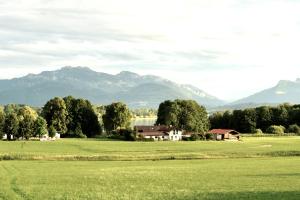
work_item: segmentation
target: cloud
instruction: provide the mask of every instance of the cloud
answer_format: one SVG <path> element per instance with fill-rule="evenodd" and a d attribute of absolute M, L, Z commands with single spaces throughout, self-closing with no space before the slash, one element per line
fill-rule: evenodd
<path fill-rule="evenodd" d="M 98 71 L 115 73 L 122 70 L 129 70 L 138 72 L 143 74 L 152 73 L 183 83 L 192 83 L 204 90 L 211 91 L 217 96 L 229 99 L 235 99 L 251 93 L 255 90 L 270 86 L 280 79 L 290 79 L 295 77 L 299 71 L 300 62 L 297 54 L 300 50 L 299 1 L 267 0 L 247 1 L 231 0 L 227 1 L 219 0 L 204 1 L 192 0 L 127 0 L 123 1 L 113 0 L 108 1 L 100 0 L 81 1 L 77 0 L 12 0 L 8 1 L 0 0 L 0 71 L 8 73 L 1 73 L 1 78 L 16 76 L 31 72 L 37 72 L 46 69 L 54 69 L 67 65 L 80 66 L 89 66 Z M 272 75 L 265 77 L 267 72 L 272 71 Z M 231 93 L 225 91 L 222 87 L 230 89 Z M 244 82 L 237 85 L 236 80 Z"/>

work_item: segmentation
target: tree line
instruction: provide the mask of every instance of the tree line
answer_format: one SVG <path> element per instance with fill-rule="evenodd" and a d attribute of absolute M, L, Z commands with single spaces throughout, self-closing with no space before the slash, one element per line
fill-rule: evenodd
<path fill-rule="evenodd" d="M 100 136 L 104 131 L 107 135 L 130 140 L 134 140 L 136 136 L 130 125 L 133 116 L 126 104 L 119 102 L 104 106 L 93 106 L 90 101 L 80 98 L 76 98 L 68 96 L 63 98 L 57 97 L 51 99 L 41 108 L 34 108 L 24 105 L 9 104 L 0 109 L 0 137 L 6 134 L 8 139 L 28 139 L 34 137 L 41 137 L 46 134 L 53 138 L 56 133 L 60 133 L 61 137 L 84 138 L 88 138 Z M 209 122 L 207 113 L 205 107 L 199 105 L 196 101 L 190 100 L 176 100 L 172 101 L 168 100 L 161 103 L 158 110 L 156 124 L 172 126 L 178 129 L 182 129 L 190 132 L 204 134 L 209 128 Z"/>
<path fill-rule="evenodd" d="M 277 131 L 273 129 L 277 129 L 281 132 L 284 131 L 294 133 L 300 133 L 300 127 L 299 129 L 300 121 L 300 105 L 281 104 L 277 106 L 263 106 L 255 108 L 250 108 L 242 110 L 235 110 L 231 111 L 219 112 L 214 113 L 209 117 L 211 128 L 223 128 L 234 129 L 242 133 L 255 133 L 259 132 L 274 133 Z"/>
<path fill-rule="evenodd" d="M 23 105 L 10 104 L 0 108 L 0 138 L 6 135 L 8 140 L 23 138 L 28 140 L 33 137 L 41 137 L 44 135 L 49 135 L 49 137 L 54 137 L 57 132 L 63 137 L 74 137 L 78 138 L 95 137 L 102 134 L 104 128 L 108 132 L 121 127 L 129 127 L 131 116 L 130 112 L 127 106 L 120 102 L 105 106 L 94 107 L 88 100 L 80 98 L 75 98 L 71 96 L 68 96 L 63 98 L 57 97 L 51 99 L 41 108 L 33 108 Z"/>

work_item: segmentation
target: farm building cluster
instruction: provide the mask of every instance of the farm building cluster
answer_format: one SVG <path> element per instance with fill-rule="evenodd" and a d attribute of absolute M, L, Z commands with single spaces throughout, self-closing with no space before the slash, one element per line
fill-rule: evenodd
<path fill-rule="evenodd" d="M 60 139 L 61 135 L 60 137 L 60 133 L 56 133 L 54 137 L 49 137 L 48 135 L 44 135 L 39 138 L 37 138 L 41 141 L 53 141 L 59 139 Z M 12 136 L 7 136 L 7 134 L 4 134 L 2 138 L 4 140 L 12 140 L 15 138 L 11 135 Z M 22 140 L 21 136 L 19 139 L 20 140 Z"/>
<path fill-rule="evenodd" d="M 157 141 L 161 141 L 165 140 L 170 141 L 178 141 L 182 140 L 186 138 L 190 138 L 194 133 L 183 131 L 185 130 L 179 130 L 173 127 L 169 126 L 161 125 L 157 125 L 159 126 L 135 126 L 134 128 L 137 134 L 137 137 L 148 139 L 152 139 Z M 240 138 L 240 133 L 234 130 L 228 129 L 214 129 L 207 132 L 209 134 L 211 134 L 214 140 L 239 140 Z"/>

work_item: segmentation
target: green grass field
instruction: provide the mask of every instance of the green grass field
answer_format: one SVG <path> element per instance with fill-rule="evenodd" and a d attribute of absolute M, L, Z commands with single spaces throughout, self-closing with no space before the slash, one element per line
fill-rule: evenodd
<path fill-rule="evenodd" d="M 300 199 L 300 137 L 275 137 L 271 138 L 243 138 L 243 142 L 130 142 L 68 139 L 51 142 L 0 142 L 0 199 L 149 199 L 274 199 Z"/>

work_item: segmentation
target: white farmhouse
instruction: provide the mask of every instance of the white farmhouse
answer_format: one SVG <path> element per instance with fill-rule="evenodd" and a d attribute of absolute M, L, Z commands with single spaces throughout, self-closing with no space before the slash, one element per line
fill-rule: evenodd
<path fill-rule="evenodd" d="M 135 129 L 138 137 L 142 137 L 148 139 L 160 140 L 164 140 L 177 141 L 182 140 L 182 131 L 180 130 L 178 130 L 172 127 L 166 126 L 134 126 Z"/>

